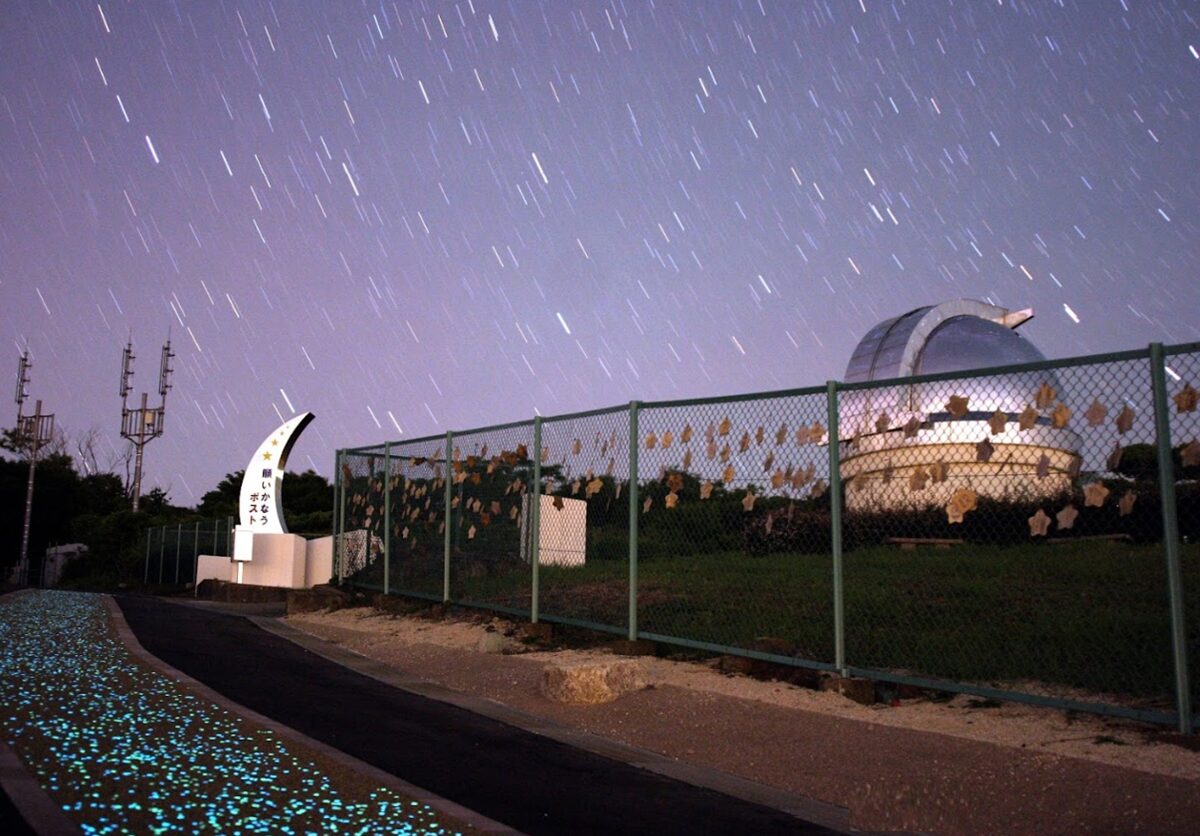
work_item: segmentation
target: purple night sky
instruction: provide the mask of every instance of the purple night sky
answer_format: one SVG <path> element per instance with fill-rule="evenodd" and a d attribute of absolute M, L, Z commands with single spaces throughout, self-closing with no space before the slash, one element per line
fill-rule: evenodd
<path fill-rule="evenodd" d="M 1200 31 L 1195 3 L 1139 0 L 870 0 L 707 2 L 464 0 L 457 2 L 59 2 L 8 0 L 0 17 L 0 319 L 10 376 L 26 346 L 34 359 L 31 391 L 72 435 L 97 426 L 118 446 L 120 350 L 131 335 L 138 355 L 133 391 L 156 394 L 159 349 L 169 330 L 177 356 L 165 436 L 147 447 L 147 486 L 168 487 L 175 503 L 192 505 L 295 409 L 317 413 L 289 464 L 331 475 L 334 449 L 618 403 L 812 385 L 840 376 L 858 337 L 881 318 L 962 295 L 1039 313 L 1021 332 L 1052 357 L 1200 339 Z"/>

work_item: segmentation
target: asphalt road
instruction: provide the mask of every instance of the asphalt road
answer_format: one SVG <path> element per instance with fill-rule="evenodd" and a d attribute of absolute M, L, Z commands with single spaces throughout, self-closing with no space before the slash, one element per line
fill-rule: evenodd
<path fill-rule="evenodd" d="M 834 833 L 781 812 L 665 777 L 554 741 L 457 707 L 399 690 L 340 666 L 261 629 L 239 616 L 163 603 L 150 598 L 127 596 L 117 599 L 131 628 L 147 651 L 235 701 L 403 779 L 528 834 L 607 834 L 742 833 L 763 834 Z"/>

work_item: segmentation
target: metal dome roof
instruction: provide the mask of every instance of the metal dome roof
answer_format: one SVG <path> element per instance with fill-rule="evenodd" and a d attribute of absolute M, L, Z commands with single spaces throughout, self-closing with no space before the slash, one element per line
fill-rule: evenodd
<path fill-rule="evenodd" d="M 931 306 L 920 307 L 876 325 L 862 338 L 851 357 L 844 378 L 847 383 L 891 379 L 925 373 L 966 370 L 1008 364 L 1022 363 L 1046 359 L 1035 347 L 1012 330 L 1033 316 L 1031 310 L 1015 311 L 969 299 L 958 299 Z"/>

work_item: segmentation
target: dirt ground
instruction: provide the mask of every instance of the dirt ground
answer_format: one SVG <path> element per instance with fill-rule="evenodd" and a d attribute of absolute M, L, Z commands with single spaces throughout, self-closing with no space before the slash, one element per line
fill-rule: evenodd
<path fill-rule="evenodd" d="M 865 707 L 837 694 L 725 674 L 711 662 L 691 662 L 641 656 L 651 687 L 602 706 L 564 706 L 544 698 L 537 688 L 545 665 L 607 655 L 603 649 L 534 651 L 514 638 L 515 624 L 482 615 L 442 620 L 383 614 L 369 607 L 288 616 L 289 625 L 426 680 L 492 700 L 563 724 L 849 808 L 856 827 L 954 833 L 1005 832 L 1186 832 L 1200 813 L 1200 752 L 1164 740 L 1163 729 L 1139 723 L 962 696 L 943 702 L 915 699 Z M 480 639 L 489 632 L 506 636 L 501 654 L 480 651 Z"/>

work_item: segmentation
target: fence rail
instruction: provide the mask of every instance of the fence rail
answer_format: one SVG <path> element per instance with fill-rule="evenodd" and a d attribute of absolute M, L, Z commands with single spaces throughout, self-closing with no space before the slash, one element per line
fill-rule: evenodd
<path fill-rule="evenodd" d="M 1198 688 L 1187 667 L 1200 645 L 1200 344 L 1154 346 L 1145 349 L 988 369 L 733 396 L 630 404 L 337 451 L 334 576 L 352 585 L 679 645 L 875 679 L 1167 723 L 1191 733 Z"/>
<path fill-rule="evenodd" d="M 232 556 L 233 517 L 164 525 L 146 528 L 143 582 L 148 585 L 178 585 L 195 583 L 198 555 Z"/>

